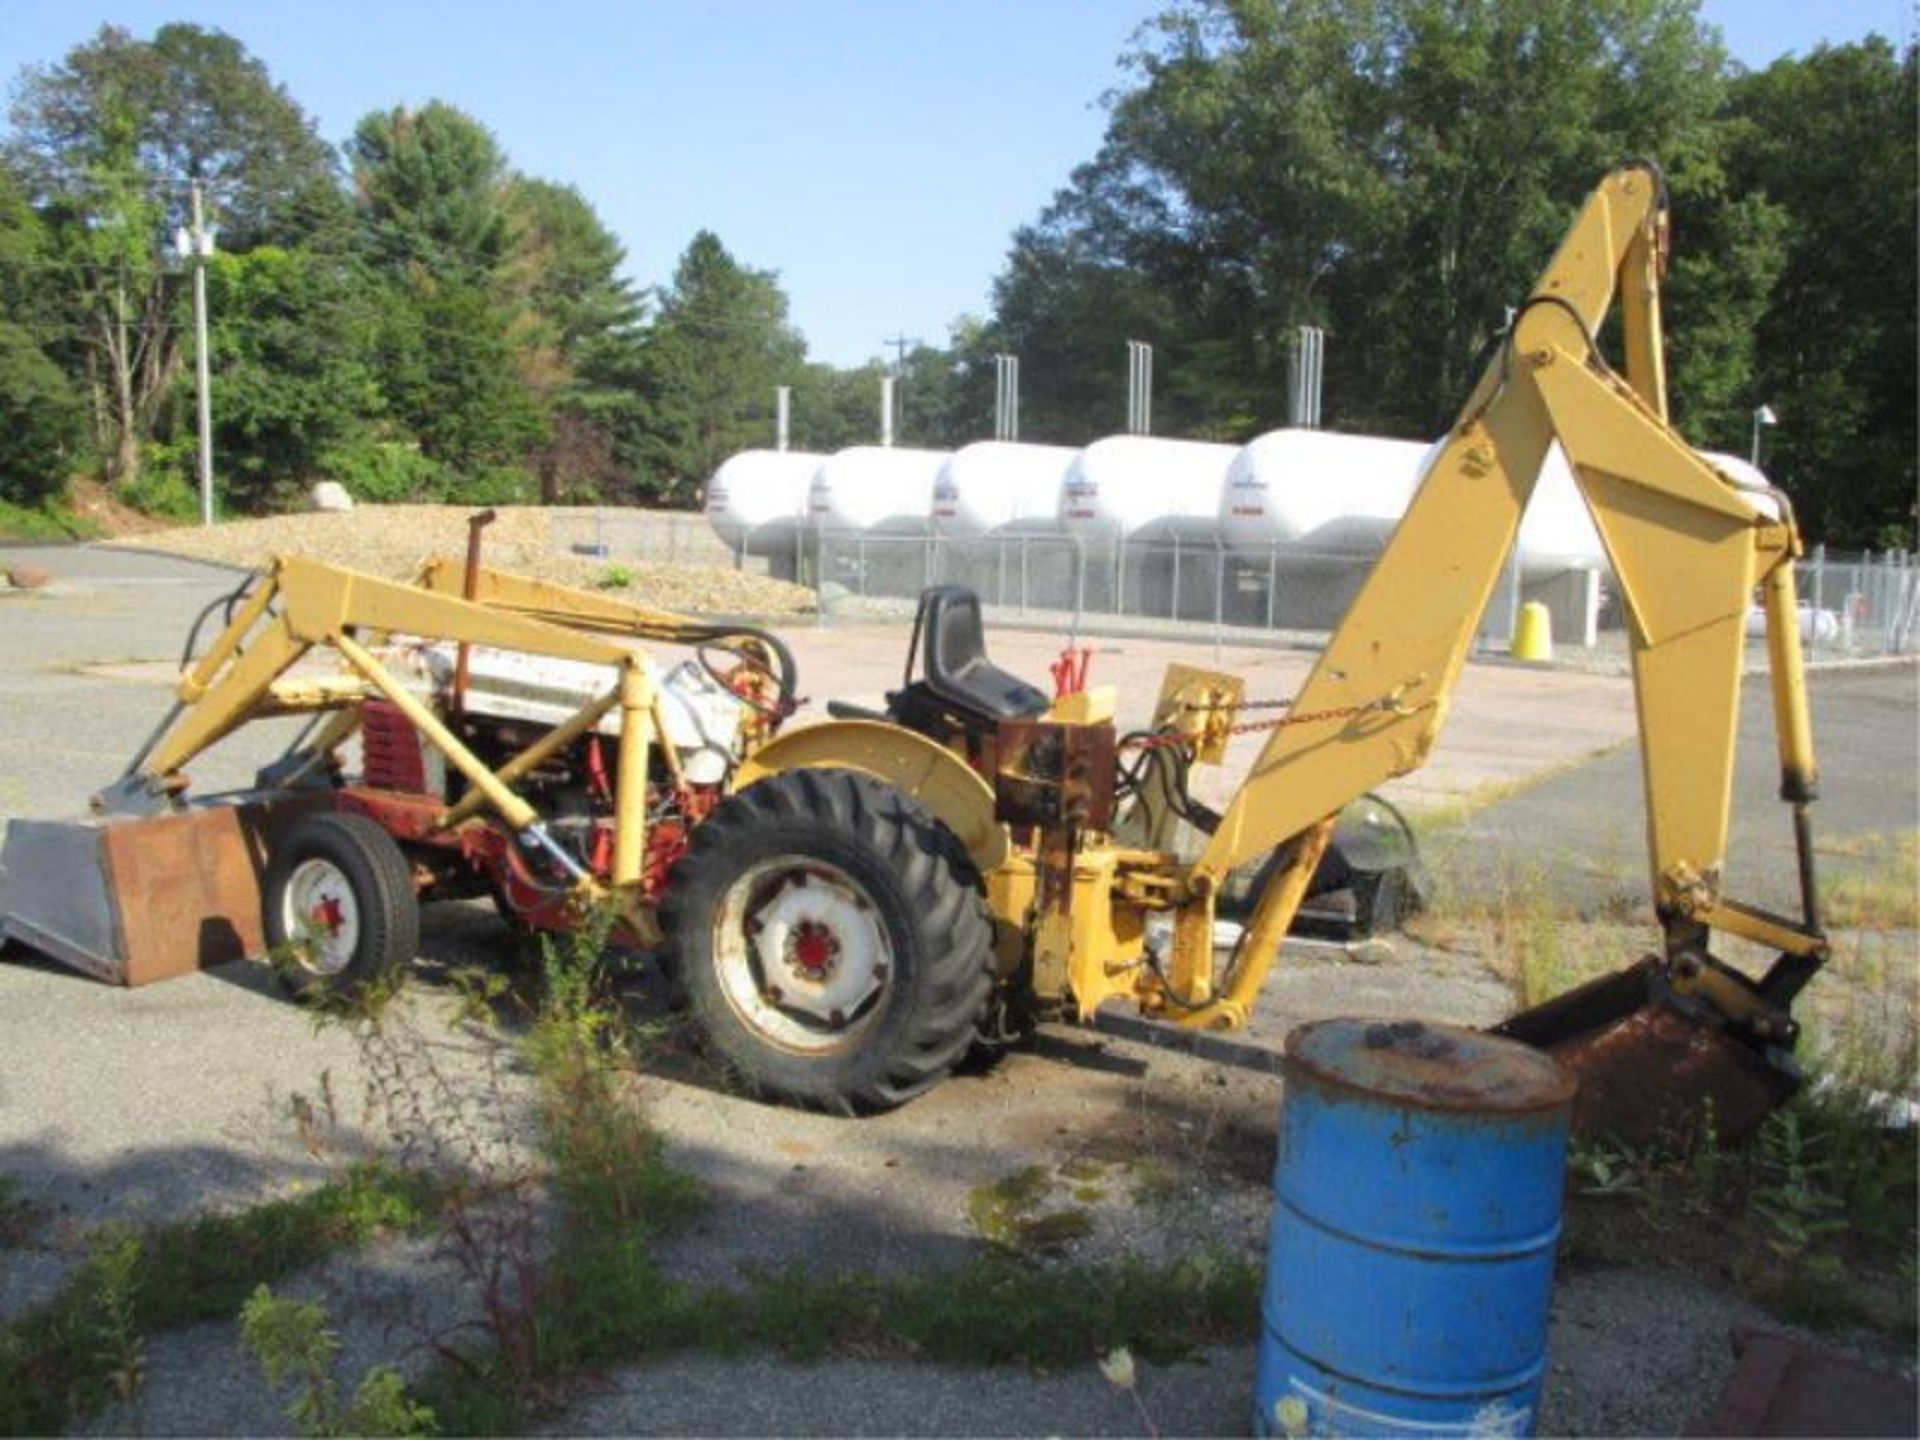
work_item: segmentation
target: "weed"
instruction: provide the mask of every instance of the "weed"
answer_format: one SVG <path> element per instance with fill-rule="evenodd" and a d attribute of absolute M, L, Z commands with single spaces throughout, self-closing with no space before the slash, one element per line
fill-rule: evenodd
<path fill-rule="evenodd" d="M 1065 1248 L 1068 1244 L 1092 1232 L 1092 1214 L 1085 1208 L 1043 1209 L 1055 1190 L 1055 1176 L 1044 1165 L 1029 1166 L 973 1190 L 967 1200 L 967 1213 L 970 1223 L 988 1243 L 1010 1253 L 1052 1254 Z M 1096 1199 L 1103 1192 L 1093 1191 Z"/>
<path fill-rule="evenodd" d="M 616 564 L 605 567 L 595 579 L 596 589 L 629 589 L 635 584 L 636 578 L 634 572 L 625 566 Z"/>
<path fill-rule="evenodd" d="M 16 1177 L 0 1173 L 0 1248 L 21 1246 L 29 1241 L 40 1220 L 40 1208 L 24 1195 Z"/>
<path fill-rule="evenodd" d="M 137 1234 L 122 1226 L 108 1226 L 95 1237 L 87 1271 L 91 1288 L 89 1309 L 93 1320 L 93 1364 L 112 1399 L 136 1414 L 145 1379 L 145 1349 L 136 1313 L 142 1245 Z"/>
<path fill-rule="evenodd" d="M 1578 1193 L 1591 1196 L 1614 1197 L 1640 1195 L 1644 1188 L 1631 1154 L 1624 1149 L 1603 1141 L 1579 1141 L 1570 1147 L 1568 1164 Z"/>
<path fill-rule="evenodd" d="M 1570 1154 L 1571 1209 L 1563 1258 L 1572 1263 L 1700 1266 L 1719 1279 L 1730 1276 L 1747 1295 L 1793 1321 L 1811 1325 L 1861 1324 L 1905 1335 L 1915 1330 L 1915 1288 L 1909 1278 L 1916 1269 L 1916 1212 L 1920 1151 L 1914 1128 L 1889 1128 L 1875 1081 L 1889 1082 L 1884 1069 L 1841 1073 L 1816 1053 L 1807 1063 L 1814 1079 L 1742 1145 L 1725 1144 L 1711 1115 L 1684 1150 L 1631 1151 L 1617 1146 L 1577 1144 Z"/>
<path fill-rule="evenodd" d="M 1822 915 L 1829 927 L 1920 930 L 1920 832 L 1910 831 L 1890 837 L 1869 836 L 1821 848 L 1859 860 L 1857 864 L 1831 868 L 1822 886 Z"/>
<path fill-rule="evenodd" d="M 1137 1373 L 1131 1352 L 1126 1346 L 1119 1346 L 1098 1360 L 1098 1367 L 1109 1383 L 1128 1394 L 1133 1401 L 1149 1436 L 1154 1440 L 1159 1440 L 1160 1431 L 1138 1391 Z"/>
<path fill-rule="evenodd" d="M 433 1432 L 434 1414 L 408 1398 L 402 1376 L 390 1366 L 377 1366 L 362 1378 L 349 1399 L 342 1401 L 335 1372 L 340 1343 L 320 1305 L 276 1297 L 265 1283 L 257 1287 L 241 1312 L 242 1340 L 260 1362 L 270 1385 L 293 1388 L 286 1412 L 305 1436 L 417 1436 Z"/>
<path fill-rule="evenodd" d="M 701 1203 L 695 1183 L 670 1167 L 637 1099 L 635 1038 L 614 995 L 606 944 L 614 917 L 592 914 L 567 938 L 543 937 L 539 993 L 523 997 L 500 975 L 458 972 L 452 1025 L 467 1043 L 480 1074 L 451 1075 L 440 1059 L 445 1042 L 420 1023 L 418 1010 L 380 994 L 330 1018 L 351 1028 L 370 1078 L 369 1101 L 404 1157 L 448 1178 L 450 1194 L 440 1214 L 442 1247 L 477 1297 L 485 1339 L 478 1347 L 441 1346 L 446 1360 L 421 1391 L 442 1425 L 465 1433 L 510 1428 L 542 1401 L 553 1381 L 607 1351 L 624 1331 L 645 1330 L 663 1310 L 663 1288 L 646 1254 L 645 1241 L 682 1223 Z M 308 1124 L 329 1111 L 324 1098 L 303 1104 Z"/>
<path fill-rule="evenodd" d="M 1753 1191 L 1753 1208 L 1767 1226 L 1769 1247 L 1782 1259 L 1795 1260 L 1826 1237 L 1845 1231 L 1848 1222 L 1840 1212 L 1845 1201 L 1830 1187 L 1832 1162 L 1820 1155 L 1822 1136 L 1806 1132 L 1798 1112 L 1789 1107 L 1770 1114 L 1758 1134 L 1758 1165 L 1767 1182 Z"/>
<path fill-rule="evenodd" d="M 417 1229 L 439 1202 L 439 1189 L 421 1177 L 380 1165 L 360 1165 L 332 1184 L 242 1211 L 132 1230 L 109 1230 L 58 1296 L 0 1329 L 0 1433 L 47 1433 L 72 1427 L 112 1398 L 130 1402 L 138 1391 L 142 1338 L 163 1330 L 206 1320 L 231 1319 L 256 1284 L 288 1274 L 387 1229 Z"/>

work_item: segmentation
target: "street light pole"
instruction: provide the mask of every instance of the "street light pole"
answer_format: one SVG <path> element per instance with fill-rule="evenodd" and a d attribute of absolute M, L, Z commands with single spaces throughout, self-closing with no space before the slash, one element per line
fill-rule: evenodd
<path fill-rule="evenodd" d="M 196 377 L 198 424 L 198 464 L 202 525 L 210 527 L 214 524 L 209 350 L 206 264 L 213 251 L 214 233 L 204 225 L 201 187 L 197 181 L 191 186 L 191 228 L 175 232 L 176 250 L 192 264 L 194 273 L 194 310 L 196 345 Z"/>
<path fill-rule="evenodd" d="M 1777 417 L 1769 405 L 1763 404 L 1752 411 L 1752 421 L 1750 462 L 1757 469 L 1759 465 L 1762 427 L 1778 425 Z"/>

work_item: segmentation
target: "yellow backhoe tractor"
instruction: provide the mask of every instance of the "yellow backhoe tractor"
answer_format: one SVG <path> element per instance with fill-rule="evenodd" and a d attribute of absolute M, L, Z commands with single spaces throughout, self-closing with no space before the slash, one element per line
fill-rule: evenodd
<path fill-rule="evenodd" d="M 924 595 L 904 685 L 875 713 L 830 706 L 830 719 L 789 727 L 795 667 L 779 640 L 486 570 L 472 552 L 402 585 L 287 556 L 229 601 L 225 631 L 182 672 L 175 709 L 87 822 L 15 822 L 8 833 L 0 921 L 10 934 L 112 978 L 133 983 L 224 956 L 284 946 L 306 985 L 350 985 L 413 956 L 420 898 L 489 893 L 518 925 L 562 931 L 609 907 L 625 941 L 660 950 L 709 1042 L 768 1093 L 810 1105 L 865 1111 L 900 1103 L 943 1077 L 995 1016 L 1031 1003 L 1089 1015 L 1116 998 L 1182 1027 L 1230 1028 L 1246 1021 L 1350 802 L 1427 758 L 1550 443 L 1562 446 L 1605 544 L 1626 616 L 1638 702 L 1658 950 L 1639 964 L 1506 1023 L 1507 1033 L 1556 1050 L 1582 1075 L 1580 1124 L 1643 1136 L 1711 1097 L 1723 1134 L 1751 1125 L 1793 1085 L 1791 1001 L 1825 959 L 1806 810 L 1816 784 L 1796 612 L 1796 532 L 1786 499 L 1715 468 L 1669 426 L 1658 296 L 1668 247 L 1665 190 L 1655 167 L 1618 168 L 1593 191 L 1445 437 L 1383 555 L 1289 709 L 1253 712 L 1234 677 L 1174 666 L 1145 729 L 1117 734 L 1112 693 L 1082 690 L 1052 699 L 987 660 L 977 599 L 955 588 Z M 1782 777 L 1799 854 L 1802 914 L 1774 916 L 1728 897 L 1723 882 L 1746 613 L 1757 587 L 1764 605 Z M 308 732 L 244 795 L 189 800 L 185 764 L 247 721 L 286 713 L 313 716 Z M 1235 730 L 1272 731 L 1249 774 L 1217 815 L 1189 794 L 1190 767 L 1220 761 Z M 1755 977 L 1714 955 L 1716 932 L 1761 944 L 1779 957 Z M 1255 873 L 1237 945 L 1216 949 L 1216 919 L 1246 874 Z M 1618 300 L 1618 369 L 1599 339 Z M 669 669 L 634 641 L 691 651 Z M 1197 854 L 1174 849 L 1181 821 L 1199 829 Z M 348 774 L 345 741 L 358 735 L 359 771 Z M 299 666 L 316 649 L 340 665 Z"/>

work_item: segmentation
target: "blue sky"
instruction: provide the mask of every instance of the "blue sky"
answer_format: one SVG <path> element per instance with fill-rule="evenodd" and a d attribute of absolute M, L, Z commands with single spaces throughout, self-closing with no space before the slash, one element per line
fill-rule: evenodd
<path fill-rule="evenodd" d="M 695 230 L 711 227 L 743 261 L 778 271 L 815 356 L 844 365 L 862 362 L 898 332 L 939 343 L 958 314 L 983 310 L 1010 237 L 1096 148 L 1105 122 L 1098 98 L 1122 78 L 1115 61 L 1156 0 L 546 0 L 0 0 L 0 75 L 11 81 L 25 64 L 52 62 L 107 21 L 145 35 L 172 18 L 220 28 L 237 35 L 337 143 L 367 110 L 443 98 L 486 122 L 520 170 L 577 185 L 627 247 L 634 280 L 660 283 Z M 1736 58 L 1753 67 L 1826 40 L 1913 33 L 1905 0 L 1709 0 L 1704 9 Z"/>

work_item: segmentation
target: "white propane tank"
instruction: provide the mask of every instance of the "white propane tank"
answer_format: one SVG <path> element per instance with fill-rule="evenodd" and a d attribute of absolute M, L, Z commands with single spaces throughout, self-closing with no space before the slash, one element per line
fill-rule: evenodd
<path fill-rule="evenodd" d="M 1780 503 L 1770 479 L 1757 467 L 1743 457 L 1722 452 L 1698 451 L 1699 456 L 1720 471 L 1740 489 L 1744 497 L 1771 520 L 1777 521 L 1781 519 Z"/>
<path fill-rule="evenodd" d="M 754 449 L 737 453 L 722 463 L 709 481 L 705 496 L 705 515 L 717 535 L 729 549 L 756 556 L 790 552 L 797 531 L 805 525 L 809 484 L 826 457 L 809 452 Z"/>
<path fill-rule="evenodd" d="M 1016 524 L 1024 530 L 1057 527 L 1059 498 L 1069 470 L 1078 453 L 1071 448 L 1004 441 L 982 441 L 966 445 L 949 456 L 936 479 L 932 494 L 931 524 L 936 533 L 951 536 L 972 536 Z"/>
<path fill-rule="evenodd" d="M 1317 544 L 1329 549 L 1376 548 L 1406 510 L 1429 448 L 1419 443 L 1309 429 L 1284 429 L 1259 436 L 1235 453 L 1219 508 L 1220 536 L 1228 546 L 1263 550 L 1275 542 Z"/>
<path fill-rule="evenodd" d="M 1261 552 L 1275 543 L 1330 554 L 1378 551 L 1390 536 L 1442 445 L 1289 428 L 1258 437 L 1238 452 L 1230 471 L 1220 510 L 1221 537 L 1231 547 Z M 1550 445 L 1519 532 L 1516 550 L 1524 577 L 1605 566 L 1601 542 L 1561 447 Z"/>
<path fill-rule="evenodd" d="M 892 533 L 924 533 L 929 524 L 934 484 L 950 452 L 879 446 L 856 446 L 841 450 L 823 460 L 810 482 L 807 505 L 810 525 L 823 532 L 871 531 L 880 528 Z"/>
<path fill-rule="evenodd" d="M 1059 519 L 1067 533 L 1083 539 L 1126 537 L 1145 539 L 1175 537 L 1211 540 L 1217 535 L 1218 515 L 1229 467 L 1238 452 L 1233 446 L 1123 434 L 1098 440 L 1079 453 L 1068 470 L 1059 499 Z"/>

